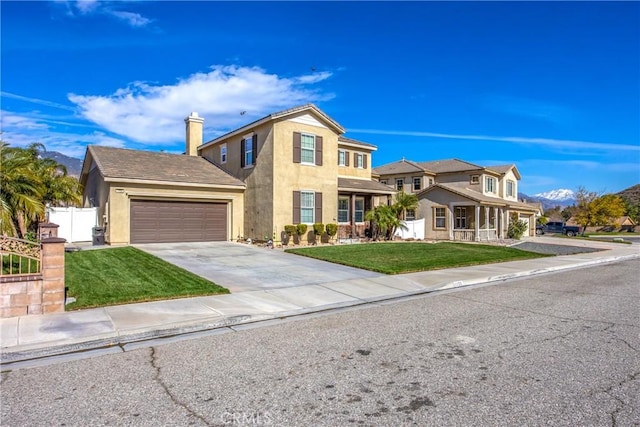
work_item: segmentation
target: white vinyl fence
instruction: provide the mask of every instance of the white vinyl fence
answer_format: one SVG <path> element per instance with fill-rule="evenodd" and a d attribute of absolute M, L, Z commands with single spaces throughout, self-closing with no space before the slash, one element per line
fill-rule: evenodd
<path fill-rule="evenodd" d="M 89 208 L 59 207 L 49 208 L 49 222 L 59 225 L 58 232 L 58 236 L 67 240 L 67 242 L 77 242 L 92 241 L 93 235 L 93 227 L 97 226 L 97 207 Z"/>
<path fill-rule="evenodd" d="M 396 231 L 395 236 L 399 236 L 403 239 L 407 239 L 411 238 L 416 239 L 425 239 L 425 218 L 416 220 L 412 221 L 402 221 L 406 228 L 407 229 L 401 229 L 399 226 Z"/>

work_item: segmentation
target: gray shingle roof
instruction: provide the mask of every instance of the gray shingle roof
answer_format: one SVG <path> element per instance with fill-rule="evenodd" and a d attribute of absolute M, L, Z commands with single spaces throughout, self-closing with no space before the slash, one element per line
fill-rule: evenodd
<path fill-rule="evenodd" d="M 188 183 L 227 186 L 238 186 L 245 187 L 244 183 L 203 158 L 198 156 L 192 156 L 99 146 L 89 146 L 88 150 L 104 178 L 160 181 L 165 182 Z"/>
<path fill-rule="evenodd" d="M 424 162 L 416 162 L 419 166 L 429 171 L 436 173 L 461 172 L 461 171 L 480 170 L 484 168 L 481 166 L 457 159 L 443 159 L 445 160 L 440 160 Z"/>
<path fill-rule="evenodd" d="M 423 173 L 427 171 L 419 165 L 411 161 L 404 159 L 402 160 L 380 166 L 373 169 L 374 173 L 381 175 L 401 174 L 418 172 Z"/>
<path fill-rule="evenodd" d="M 389 186 L 373 180 L 358 179 L 338 177 L 338 189 L 343 190 L 357 192 L 359 191 L 368 193 L 387 194 L 394 194 L 396 191 Z"/>

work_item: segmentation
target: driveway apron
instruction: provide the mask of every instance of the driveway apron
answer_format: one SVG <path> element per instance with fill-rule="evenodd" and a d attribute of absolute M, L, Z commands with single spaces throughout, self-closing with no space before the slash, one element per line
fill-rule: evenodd
<path fill-rule="evenodd" d="M 227 288 L 233 293 L 283 288 L 326 283 L 330 282 L 382 276 L 381 274 L 286 253 L 281 250 L 228 242 L 201 242 L 199 243 L 181 243 L 139 244 L 134 246 L 173 264 Z"/>

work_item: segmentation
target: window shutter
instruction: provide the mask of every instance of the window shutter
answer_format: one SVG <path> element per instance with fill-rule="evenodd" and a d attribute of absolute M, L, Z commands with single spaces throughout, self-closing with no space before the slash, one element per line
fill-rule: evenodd
<path fill-rule="evenodd" d="M 298 132 L 294 132 L 293 135 L 293 162 L 296 163 L 301 163 L 301 134 Z"/>
<path fill-rule="evenodd" d="M 252 164 L 254 165 L 256 164 L 257 152 L 257 138 L 258 140 L 257 134 L 254 134 L 252 137 Z"/>
<path fill-rule="evenodd" d="M 314 216 L 315 222 L 322 222 L 322 193 L 320 192 L 316 192 L 315 195 L 315 214 Z"/>
<path fill-rule="evenodd" d="M 350 162 L 349 161 L 350 152 L 349 151 L 345 151 L 345 166 L 349 166 Z"/>
<path fill-rule="evenodd" d="M 300 191 L 293 191 L 293 224 L 299 224 L 301 220 L 301 195 Z"/>
<path fill-rule="evenodd" d="M 320 136 L 316 136 L 315 139 L 315 164 L 319 166 L 322 166 L 323 162 L 322 156 L 323 148 L 323 138 Z"/>
<path fill-rule="evenodd" d="M 241 167 L 245 167 L 245 144 L 244 139 L 240 141 L 241 151 Z"/>
<path fill-rule="evenodd" d="M 358 164 L 357 159 L 358 153 L 355 153 L 354 151 L 353 155 L 353 159 L 354 167 L 357 167 Z"/>
<path fill-rule="evenodd" d="M 366 169 L 367 169 L 368 165 L 367 164 L 367 155 L 365 154 L 363 154 L 363 168 Z"/>

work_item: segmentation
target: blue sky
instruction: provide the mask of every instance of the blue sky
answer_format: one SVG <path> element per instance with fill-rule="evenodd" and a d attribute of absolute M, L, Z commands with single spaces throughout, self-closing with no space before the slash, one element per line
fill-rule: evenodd
<path fill-rule="evenodd" d="M 483 165 L 515 163 L 523 176 L 519 191 L 530 194 L 561 188 L 616 192 L 640 182 L 640 2 L 279 2 L 95 2 L 97 1 L 1 2 L 1 81 L 2 139 L 15 147 L 41 141 L 46 147 L 81 159 L 88 144 L 181 152 L 184 146 L 184 118 L 193 110 L 205 118 L 205 139 L 210 139 L 265 115 L 312 101 L 348 130 L 346 136 L 379 146 L 372 163 L 375 167 L 404 157 L 416 161 L 457 158 Z"/>

